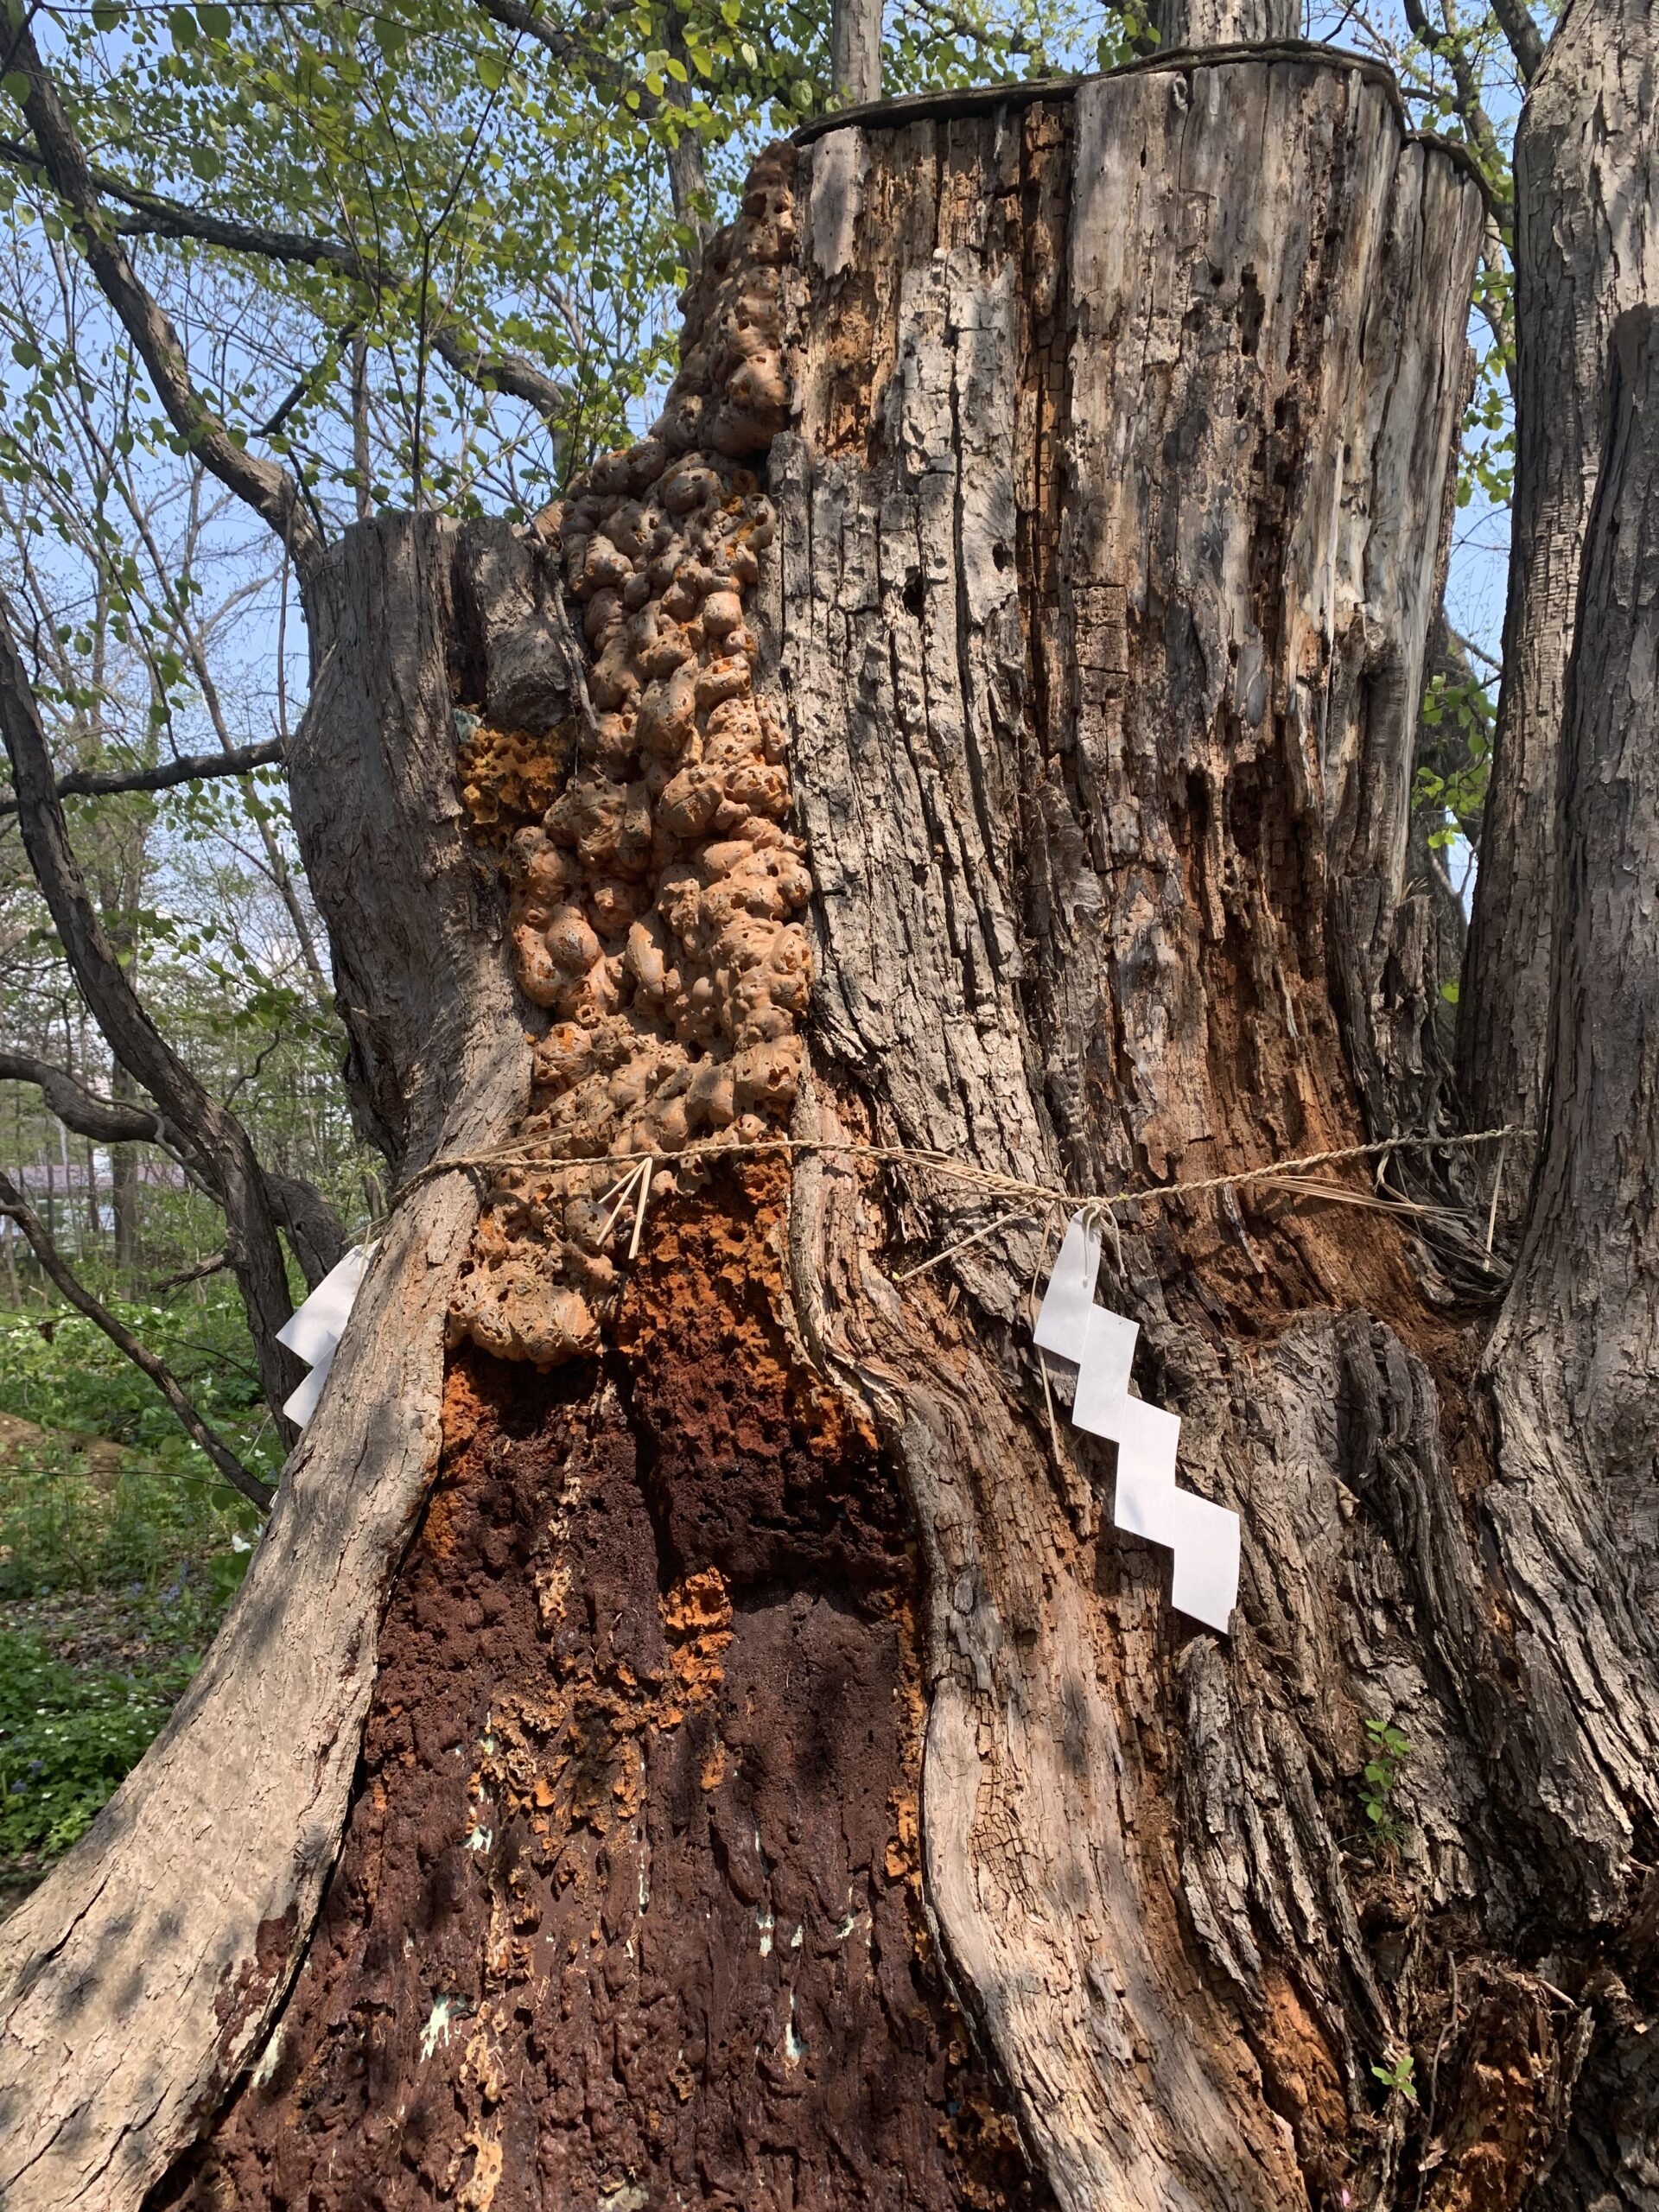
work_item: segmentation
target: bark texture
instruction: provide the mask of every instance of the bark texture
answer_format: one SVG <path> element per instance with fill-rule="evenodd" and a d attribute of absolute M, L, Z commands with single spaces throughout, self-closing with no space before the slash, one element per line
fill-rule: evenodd
<path fill-rule="evenodd" d="M 1563 798 L 1548 1099 L 1536 1192 L 1513 1285 L 1487 1358 L 1498 1429 L 1497 1479 L 1490 1503 L 1539 1775 L 1538 1847 L 1573 1884 L 1586 1918 L 1629 1926 L 1594 1977 L 1596 2035 L 1579 2094 L 1613 2125 L 1575 2136 L 1556 2184 L 1560 2202 L 1649 2205 L 1659 2190 L 1659 2069 L 1649 2033 L 1659 1993 L 1659 1878 L 1646 1864 L 1659 1807 L 1659 1230 L 1649 1149 L 1659 1087 L 1659 952 L 1653 921 L 1659 849 L 1659 336 L 1652 312 L 1636 311 L 1617 326 L 1610 379 L 1610 435 L 1587 538 L 1563 724 Z"/>
<path fill-rule="evenodd" d="M 1302 28 L 1300 0 L 1155 0 L 1147 16 L 1160 51 L 1247 43 L 1258 44 L 1299 37 Z"/>
<path fill-rule="evenodd" d="M 834 0 L 831 18 L 831 89 L 843 105 L 861 105 L 880 98 L 883 12 L 881 0 Z"/>
<path fill-rule="evenodd" d="M 1415 1079 L 1424 1000 L 1401 944 L 1408 773 L 1478 211 L 1442 157 L 1403 141 L 1388 89 L 1360 71 L 1291 59 L 1131 73 L 1083 88 L 1071 108 L 821 138 L 810 148 L 799 432 L 772 455 L 785 552 L 773 622 L 822 920 L 818 1103 L 894 1138 L 1085 1189 L 1226 1168 L 1342 1141 Z M 1246 1576 L 1296 1688 L 1248 1633 L 1225 1655 L 1161 1617 L 1156 1567 L 1100 1529 L 1087 1460 L 1051 1465 L 1019 1353 L 1037 1240 L 983 1244 L 960 1264 L 979 1327 L 959 1330 L 925 1293 L 899 1302 L 864 1262 L 847 1180 L 826 1163 L 797 1267 L 818 1338 L 894 1438 L 928 1544 L 931 1707 L 922 1801 L 930 1893 L 944 1938 L 1057 2192 L 1066 2203 L 1283 2203 L 1389 2155 L 1371 2133 L 1364 2056 L 1400 2039 L 1411 1997 L 1377 1969 L 1342 1866 L 1341 1783 L 1362 1713 L 1402 1701 L 1381 1618 L 1359 1638 L 1338 1589 L 1378 1569 L 1374 1529 L 1342 1539 L 1346 1453 L 1330 1413 L 1349 1394 L 1384 1400 L 1379 1363 L 1408 1357 L 1388 1334 L 1307 1315 L 1257 1360 L 1225 1345 L 1288 1301 L 1421 1314 L 1394 1240 L 1249 1227 L 1236 1211 L 1178 1222 L 1129 1262 L 1161 1399 L 1188 1415 L 1187 1481 L 1246 1510 Z M 936 1203 L 899 1221 L 942 1240 L 984 1218 Z M 1262 1520 L 1281 1453 L 1301 1471 Z M 1288 1933 L 1311 1911 L 1325 1929 L 1315 1955 Z M 1253 166 L 1274 180 L 1260 197 L 1227 186 Z"/>
<path fill-rule="evenodd" d="M 1606 438 L 1605 370 L 1614 324 L 1624 311 L 1659 301 L 1659 40 L 1653 10 L 1637 0 L 1573 0 L 1530 87 L 1516 133 L 1514 165 L 1517 451 L 1503 682 L 1459 1028 L 1460 1080 L 1476 1125 L 1537 1124 L 1551 1031 L 1551 969 L 1557 893 L 1564 693 L 1587 527 Z"/>
<path fill-rule="evenodd" d="M 245 1842 L 244 1891 L 198 1904 L 223 1788 L 267 1742 L 251 1674 L 188 1712 L 31 1911 L 10 2119 L 25 2134 L 9 2205 L 267 2207 L 1046 2206 L 1172 2212 L 1594 2203 L 1653 2133 L 1643 1982 L 1608 1965 L 1652 1946 L 1634 1719 L 1652 1667 L 1614 1568 L 1571 1577 L 1573 1643 L 1555 1639 L 1526 1545 L 1624 1541 L 1576 1459 L 1525 1460 L 1529 1382 L 1454 1265 L 1465 1221 L 1268 1188 L 1146 1205 L 1126 1226 L 1110 1294 L 1142 1323 L 1139 1387 L 1182 1414 L 1182 1482 L 1243 1515 L 1244 1585 L 1230 1638 L 1193 1632 L 1166 1605 L 1166 1560 L 1110 1527 L 1110 1454 L 1053 1417 L 1028 1335 L 1045 1224 L 1005 1220 L 935 1170 L 767 1143 L 893 1145 L 1105 1194 L 1349 1145 L 1442 1115 L 1433 902 L 1408 879 L 1409 779 L 1483 208 L 1464 170 L 1407 132 L 1386 78 L 1306 48 L 835 119 L 760 160 L 734 230 L 709 242 L 664 422 L 525 533 L 391 524 L 359 534 L 340 569 L 296 803 L 340 957 L 360 1093 L 404 1173 L 511 1132 L 522 1152 L 406 1194 L 223 1649 L 223 1679 L 299 1568 L 327 1588 L 306 1694 L 283 1694 L 274 1765 L 315 1746 L 302 1870 L 290 1792 Z M 1585 992 L 1652 999 L 1631 918 L 1652 892 L 1645 785 L 1630 782 L 1624 904 L 1583 951 Z M 200 1844 L 143 1893 L 133 1840 L 172 1761 L 190 1777 L 161 1808 Z M 1626 1503 L 1643 1541 L 1641 1384 L 1620 1369 L 1628 1413 Z M 1610 1068 L 1598 1128 L 1649 1080 L 1639 1039 Z M 147 2054 L 98 2067 L 62 2024 L 82 1987 L 105 2046 Z M 1408 1736 L 1375 1822 L 1370 1721 Z M 1580 748 L 1593 765 L 1630 738 L 1588 718 Z M 168 1979 L 192 1945 L 203 1961 L 194 2011 Z M 1583 1184 L 1583 1236 L 1621 1189 Z"/>

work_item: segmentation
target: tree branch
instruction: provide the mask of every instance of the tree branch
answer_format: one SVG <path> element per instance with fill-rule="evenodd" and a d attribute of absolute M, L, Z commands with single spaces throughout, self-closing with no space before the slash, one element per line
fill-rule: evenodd
<path fill-rule="evenodd" d="M 648 123 L 660 115 L 665 104 L 642 85 L 632 83 L 626 73 L 521 0 L 477 0 L 483 10 L 505 28 L 539 43 L 559 65 L 582 76 L 594 91 L 620 107 L 631 92 L 638 100 L 637 114 Z M 666 163 L 676 219 L 690 229 L 701 245 L 706 245 L 711 228 L 704 210 L 708 190 L 702 143 L 695 131 L 687 128 L 667 154 Z M 670 29 L 670 47 L 683 59 L 683 41 L 677 29 Z M 677 22 L 671 10 L 671 26 Z"/>
<path fill-rule="evenodd" d="M 118 219 L 110 228 L 118 236 L 188 238 L 271 259 L 334 270 L 372 285 L 390 285 L 396 282 L 378 261 L 341 241 L 256 226 L 184 205 L 136 186 L 105 168 L 86 162 L 86 174 L 98 194 L 137 212 L 137 219 Z M 0 136 L 0 160 L 50 184 L 55 181 L 39 150 L 15 139 Z"/>
<path fill-rule="evenodd" d="M 831 16 L 832 94 L 840 105 L 858 105 L 880 99 L 883 0 L 833 0 Z"/>
<path fill-rule="evenodd" d="M 152 1294 L 158 1294 L 204 1280 L 225 1270 L 228 1265 L 228 1255 L 221 1250 L 174 1274 L 156 1280 L 149 1287 Z"/>
<path fill-rule="evenodd" d="M 26 1053 L 0 1049 L 0 1079 L 26 1082 L 37 1086 L 52 1112 L 71 1129 L 100 1145 L 137 1142 L 155 1143 L 179 1158 L 185 1150 L 157 1112 L 134 1103 L 107 1100 L 87 1090 L 66 1071 Z M 335 1210 L 314 1185 L 300 1178 L 264 1171 L 263 1179 L 270 1211 L 277 1225 L 288 1233 L 308 1287 L 314 1288 L 345 1254 L 346 1231 Z M 229 1264 L 222 1254 L 219 1264 Z"/>
<path fill-rule="evenodd" d="M 1491 179 L 1508 170 L 1491 120 L 1480 99 L 1478 83 L 1456 35 L 1438 29 L 1430 22 L 1422 0 L 1403 0 L 1403 11 L 1411 33 L 1427 50 L 1445 61 L 1452 79 L 1459 115 L 1480 159 L 1477 166 L 1490 212 L 1502 232 L 1507 233 L 1513 219 L 1512 197 L 1501 194 Z"/>
<path fill-rule="evenodd" d="M 181 438 L 208 470 L 264 520 L 288 548 L 302 577 L 314 570 L 324 552 L 323 538 L 304 503 L 297 480 L 274 462 L 247 453 L 207 404 L 193 382 L 184 347 L 170 321 L 141 283 L 101 203 L 99 188 L 25 19 L 17 14 L 17 0 L 8 0 L 6 13 L 13 36 L 15 69 L 27 80 L 22 104 L 49 182 L 70 212 L 73 226 L 88 265 L 155 380 L 157 397 Z"/>
<path fill-rule="evenodd" d="M 246 773 L 263 766 L 281 764 L 286 758 L 285 742 L 277 738 L 224 753 L 183 755 L 143 770 L 74 771 L 55 779 L 57 798 L 157 791 L 193 781 Z M 14 795 L 0 794 L 0 816 L 17 812 L 19 802 Z"/>
<path fill-rule="evenodd" d="M 16 1187 L 0 1171 L 0 1212 L 17 1224 L 42 1268 L 72 1306 L 89 1319 L 155 1383 L 187 1432 L 212 1460 L 226 1481 L 263 1512 L 270 1510 L 274 1496 L 271 1487 L 251 1471 L 200 1416 L 166 1365 L 80 1284 L 58 1253 L 45 1228 Z"/>
<path fill-rule="evenodd" d="M 168 1140 L 214 1194 L 226 1217 L 227 1239 L 259 1359 L 262 1383 L 275 1414 L 300 1379 L 300 1366 L 276 1338 L 291 1312 L 285 1265 L 264 1179 L 245 1131 L 235 1116 L 213 1097 L 162 1037 L 141 1003 L 89 897 L 69 837 L 35 698 L 13 638 L 7 604 L 0 595 L 0 732 L 10 756 L 23 844 L 78 985 L 112 1053 L 156 1103 L 168 1124 Z"/>
<path fill-rule="evenodd" d="M 0 1079 L 29 1083 L 39 1088 L 52 1112 L 70 1129 L 100 1144 L 164 1141 L 161 1120 L 154 1111 L 137 1105 L 106 1100 L 85 1089 L 68 1073 L 25 1053 L 0 1049 Z"/>
<path fill-rule="evenodd" d="M 550 421 L 569 413 L 571 396 L 565 386 L 518 353 L 489 353 L 463 340 L 450 320 L 442 316 L 426 333 L 434 349 L 450 368 L 476 383 L 499 391 L 531 406 Z"/>
<path fill-rule="evenodd" d="M 1510 48 L 1523 81 L 1529 85 L 1541 66 L 1545 52 L 1545 41 L 1524 0 L 1492 0 L 1493 12 Z"/>
<path fill-rule="evenodd" d="M 378 258 L 340 240 L 270 229 L 219 216 L 134 187 L 107 170 L 86 165 L 86 175 L 98 194 L 136 211 L 110 226 L 115 236 L 188 238 L 239 254 L 280 263 L 330 270 L 378 294 L 407 290 L 408 281 Z M 516 397 L 551 420 L 568 411 L 570 397 L 565 387 L 520 353 L 486 352 L 470 341 L 451 317 L 441 316 L 427 333 L 436 353 L 457 373 Z M 0 137 L 0 161 L 54 181 L 41 154 L 16 141 Z M 279 426 L 279 418 L 273 416 L 262 435 Z"/>
<path fill-rule="evenodd" d="M 642 87 L 633 87 L 622 70 L 521 0 L 478 0 L 484 11 L 506 29 L 535 40 L 563 67 L 581 74 L 594 89 L 616 104 L 621 104 L 627 90 L 638 89 L 640 101 L 639 113 L 648 117 L 655 112 L 655 98 Z"/>
<path fill-rule="evenodd" d="M 308 1288 L 315 1289 L 346 1251 L 346 1232 L 334 1208 L 314 1185 L 302 1179 L 267 1170 L 264 1180 L 274 1217 L 289 1235 Z"/>

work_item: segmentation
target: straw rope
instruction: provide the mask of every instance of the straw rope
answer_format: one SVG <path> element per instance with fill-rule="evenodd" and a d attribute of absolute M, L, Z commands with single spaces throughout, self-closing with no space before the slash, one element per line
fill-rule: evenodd
<path fill-rule="evenodd" d="M 1143 1204 L 1202 1197 L 1257 1184 L 1304 1178 L 1314 1169 L 1363 1162 L 1382 1163 L 1402 1152 L 1452 1152 L 1535 1134 L 1522 1125 L 1512 1125 L 1454 1136 L 1408 1135 L 1331 1149 L 1228 1173 L 1143 1187 L 1108 1197 L 1080 1195 L 1065 1187 L 1001 1174 L 937 1150 L 781 1135 L 734 1142 L 704 1139 L 676 1151 L 552 1156 L 536 1151 L 537 1139 L 528 1138 L 477 1154 L 446 1155 L 430 1162 L 399 1186 L 389 1202 L 388 1215 L 419 1186 L 446 1173 L 492 1168 L 555 1174 L 610 1167 L 623 1170 L 621 1180 L 605 1196 L 616 1198 L 607 1233 L 631 1198 L 637 1203 L 630 1256 L 637 1253 L 652 1182 L 656 1173 L 700 1161 L 718 1161 L 766 1155 L 842 1157 L 878 1165 L 923 1169 L 969 1186 L 988 1198 L 1023 1203 L 894 1281 L 923 1272 L 1017 1220 L 1040 1217 L 1057 1206 L 1078 1211 L 1103 1224 Z"/>

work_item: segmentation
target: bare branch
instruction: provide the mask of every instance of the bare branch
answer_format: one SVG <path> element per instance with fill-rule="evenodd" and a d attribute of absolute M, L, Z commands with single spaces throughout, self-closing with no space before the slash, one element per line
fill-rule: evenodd
<path fill-rule="evenodd" d="M 832 92 L 838 104 L 855 106 L 880 99 L 882 27 L 882 0 L 834 0 L 831 13 Z"/>
<path fill-rule="evenodd" d="M 41 1222 L 3 1173 L 0 1171 L 0 1212 L 17 1224 L 42 1268 L 72 1306 L 89 1319 L 155 1383 L 183 1427 L 228 1482 L 262 1511 L 268 1511 L 274 1497 L 272 1488 L 243 1465 L 239 1459 L 201 1417 L 166 1365 L 82 1286 L 61 1258 Z"/>
<path fill-rule="evenodd" d="M 1524 0 L 1492 0 L 1493 12 L 1510 48 L 1523 81 L 1529 85 L 1542 64 L 1546 43 Z"/>
<path fill-rule="evenodd" d="M 162 1120 L 154 1111 L 137 1105 L 103 1099 L 83 1087 L 67 1072 L 23 1052 L 0 1049 L 0 1079 L 29 1083 L 39 1088 L 50 1110 L 72 1130 L 100 1144 L 163 1141 Z"/>
<path fill-rule="evenodd" d="M 131 1103 L 106 1100 L 86 1089 L 67 1072 L 28 1053 L 0 1049 L 0 1078 L 36 1085 L 52 1112 L 71 1129 L 104 1146 L 131 1142 L 154 1142 L 181 1160 L 188 1152 L 156 1111 Z M 346 1232 L 335 1210 L 314 1185 L 300 1178 L 265 1171 L 263 1179 L 270 1211 L 277 1225 L 288 1233 L 308 1287 L 315 1287 L 346 1252 Z"/>
<path fill-rule="evenodd" d="M 212 1096 L 163 1039 L 140 1002 L 88 893 L 70 842 L 33 692 L 12 636 L 8 607 L 0 596 L 0 731 L 10 758 L 20 824 L 28 856 L 79 988 L 112 1053 L 157 1103 L 169 1126 L 169 1141 L 213 1192 L 226 1216 L 228 1242 L 257 1347 L 264 1391 L 275 1412 L 298 1382 L 302 1370 L 276 1337 L 291 1313 L 285 1265 L 265 1184 L 247 1134 L 236 1116 Z"/>
<path fill-rule="evenodd" d="M 219 216 L 136 188 L 111 173 L 89 165 L 86 174 L 98 194 L 136 212 L 107 226 L 116 236 L 188 238 L 242 255 L 285 264 L 330 270 L 378 295 L 407 290 L 409 282 L 383 262 L 346 242 L 269 228 Z M 488 352 L 474 343 L 453 317 L 440 317 L 428 333 L 434 349 L 455 372 L 522 401 L 551 420 L 568 411 L 570 396 L 564 386 L 520 353 Z M 51 180 L 40 153 L 14 140 L 0 137 L 0 161 Z M 264 426 L 269 435 L 302 395 L 308 379 L 302 379 L 277 414 Z M 207 467 L 214 466 L 206 449 L 200 449 Z"/>
<path fill-rule="evenodd" d="M 302 1179 L 267 1171 L 264 1180 L 273 1213 L 289 1236 L 309 1288 L 315 1288 L 346 1254 L 347 1235 L 336 1211 L 314 1185 Z"/>
<path fill-rule="evenodd" d="M 227 1253 L 219 1251 L 175 1273 L 156 1280 L 149 1285 L 150 1291 L 156 1294 L 207 1279 L 225 1270 L 229 1264 Z"/>
<path fill-rule="evenodd" d="M 302 575 L 314 569 L 323 554 L 323 539 L 302 497 L 298 480 L 276 463 L 247 453 L 209 408 L 193 382 L 185 348 L 172 324 L 142 284 L 101 203 L 99 188 L 28 25 L 11 0 L 7 10 L 14 38 L 14 67 L 28 83 L 22 103 L 49 181 L 69 211 L 77 239 L 91 270 L 154 378 L 158 397 L 180 435 L 213 474 L 263 518 L 290 550 Z"/>
<path fill-rule="evenodd" d="M 57 798 L 158 791 L 188 782 L 247 773 L 261 766 L 283 763 L 286 753 L 285 743 L 278 738 L 224 753 L 181 755 L 143 770 L 73 771 L 56 779 Z M 19 803 L 15 796 L 0 793 L 0 816 L 17 812 Z"/>

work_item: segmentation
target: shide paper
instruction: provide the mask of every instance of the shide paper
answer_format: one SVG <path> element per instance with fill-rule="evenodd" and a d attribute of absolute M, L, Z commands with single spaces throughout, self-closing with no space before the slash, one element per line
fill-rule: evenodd
<path fill-rule="evenodd" d="M 323 1279 L 278 1332 L 277 1341 L 309 1365 L 311 1371 L 284 1402 L 282 1412 L 302 1429 L 314 1414 L 374 1248 L 373 1244 L 353 1247 Z"/>
<path fill-rule="evenodd" d="M 1101 1241 L 1079 1212 L 1070 1223 L 1047 1287 L 1033 1334 L 1039 1348 L 1076 1363 L 1078 1371 L 1071 1417 L 1077 1425 L 1118 1445 L 1115 1523 L 1122 1531 L 1170 1548 L 1174 1560 L 1172 1600 L 1176 1609 L 1224 1633 L 1236 1600 L 1240 1560 L 1240 1526 L 1237 1514 L 1177 1487 L 1175 1478 L 1180 1419 L 1129 1394 L 1129 1376 L 1139 1325 L 1094 1302 Z"/>

